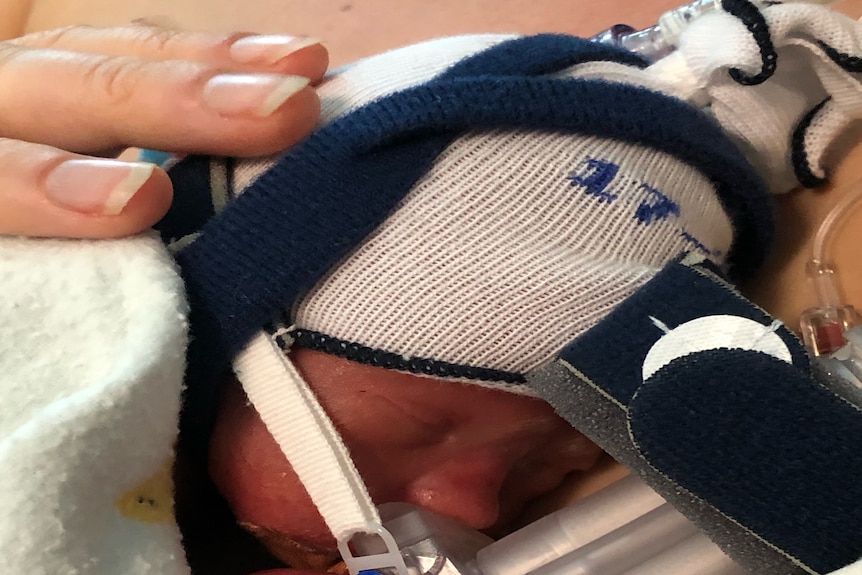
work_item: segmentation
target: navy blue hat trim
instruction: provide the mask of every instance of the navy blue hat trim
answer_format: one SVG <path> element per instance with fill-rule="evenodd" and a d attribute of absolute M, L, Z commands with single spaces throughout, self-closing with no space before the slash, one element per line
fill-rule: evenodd
<path fill-rule="evenodd" d="M 215 214 L 210 187 L 210 171 L 211 157 L 193 156 L 180 162 L 170 170 L 170 176 L 176 192 L 170 210 L 154 227 L 159 231 L 165 243 L 170 243 L 193 233 L 197 233 Z"/>
<path fill-rule="evenodd" d="M 285 352 L 293 345 L 321 351 L 360 363 L 423 375 L 445 378 L 501 382 L 512 384 L 522 384 L 526 381 L 522 374 L 506 371 L 452 363 L 421 357 L 406 357 L 402 355 L 331 337 L 316 331 L 298 329 L 294 329 L 276 337 L 276 341 Z"/>
<path fill-rule="evenodd" d="M 847 72 L 856 73 L 862 72 L 862 58 L 841 52 L 837 49 L 831 46 L 822 40 L 818 40 L 818 44 L 824 51 L 826 55 Z"/>
<path fill-rule="evenodd" d="M 805 115 L 796 128 L 792 137 L 792 165 L 798 181 L 804 186 L 810 188 L 818 187 L 828 183 L 828 179 L 814 174 L 805 150 L 805 139 L 807 131 L 818 114 L 831 99 L 831 97 L 827 97 Z M 862 58 L 841 52 L 823 41 L 818 39 L 817 44 L 829 58 L 847 72 L 854 73 L 862 72 Z"/>
<path fill-rule="evenodd" d="M 748 0 L 721 0 L 722 9 L 741 20 L 751 34 L 757 45 L 761 56 L 761 71 L 754 75 L 750 75 L 737 68 L 732 68 L 729 72 L 730 76 L 738 83 L 744 85 L 757 85 L 763 83 L 775 74 L 777 67 L 778 55 L 770 34 L 768 23 L 758 7 L 752 2 Z"/>
<path fill-rule="evenodd" d="M 831 97 L 827 97 L 811 110 L 802 118 L 794 131 L 791 142 L 791 161 L 794 172 L 798 181 L 804 186 L 808 188 L 814 188 L 825 184 L 828 180 L 814 174 L 811 168 L 811 163 L 805 148 L 805 142 L 806 134 L 812 123 L 819 113 L 831 99 Z"/>

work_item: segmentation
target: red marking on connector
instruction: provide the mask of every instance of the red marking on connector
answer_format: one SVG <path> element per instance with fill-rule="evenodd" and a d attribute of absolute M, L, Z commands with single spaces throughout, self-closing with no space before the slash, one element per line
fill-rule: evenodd
<path fill-rule="evenodd" d="M 826 354 L 835 352 L 846 344 L 846 340 L 843 334 L 844 329 L 842 325 L 838 323 L 829 323 L 816 326 L 816 338 L 817 350 L 819 354 Z"/>

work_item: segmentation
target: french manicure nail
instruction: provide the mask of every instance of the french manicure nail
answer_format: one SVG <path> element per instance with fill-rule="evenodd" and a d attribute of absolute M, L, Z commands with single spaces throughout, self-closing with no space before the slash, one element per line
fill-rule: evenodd
<path fill-rule="evenodd" d="M 84 213 L 107 215 L 116 215 L 120 213 L 135 194 L 143 186 L 153 173 L 155 165 L 147 163 L 134 163 L 112 160 L 73 159 L 59 164 L 48 175 L 45 181 L 45 194 L 51 202 L 63 208 Z"/>
<path fill-rule="evenodd" d="M 213 77 L 205 85 L 203 91 L 203 102 L 211 109 L 224 116 L 254 115 L 260 117 L 268 117 L 292 96 L 307 86 L 311 80 L 304 77 L 273 74 L 222 74 Z"/>
<path fill-rule="evenodd" d="M 238 63 L 247 64 L 274 64 L 287 56 L 304 48 L 321 43 L 320 39 L 312 37 L 302 37 L 278 35 L 256 35 L 240 38 L 232 44 L 229 51 L 232 59 Z"/>

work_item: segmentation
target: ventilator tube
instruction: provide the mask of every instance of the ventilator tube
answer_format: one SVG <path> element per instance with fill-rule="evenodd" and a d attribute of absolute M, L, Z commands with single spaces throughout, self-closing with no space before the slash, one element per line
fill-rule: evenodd
<path fill-rule="evenodd" d="M 476 562 L 483 575 L 525 575 L 628 524 L 664 504 L 664 500 L 635 476 L 630 476 L 616 482 L 600 491 L 531 524 L 478 551 Z"/>

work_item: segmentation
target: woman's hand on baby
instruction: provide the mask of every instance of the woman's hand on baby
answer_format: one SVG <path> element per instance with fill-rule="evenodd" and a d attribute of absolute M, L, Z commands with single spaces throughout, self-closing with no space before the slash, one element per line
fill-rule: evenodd
<path fill-rule="evenodd" d="M 154 165 L 109 159 L 130 145 L 174 152 L 245 156 L 268 155 L 293 144 L 313 129 L 319 114 L 319 99 L 309 84 L 321 80 L 328 62 L 326 50 L 314 39 L 287 36 L 223 35 L 181 32 L 142 23 L 118 28 L 75 27 L 35 34 L 0 43 L 0 234 L 35 236 L 106 238 L 132 234 L 153 225 L 167 210 L 173 194 L 168 176 Z"/>

